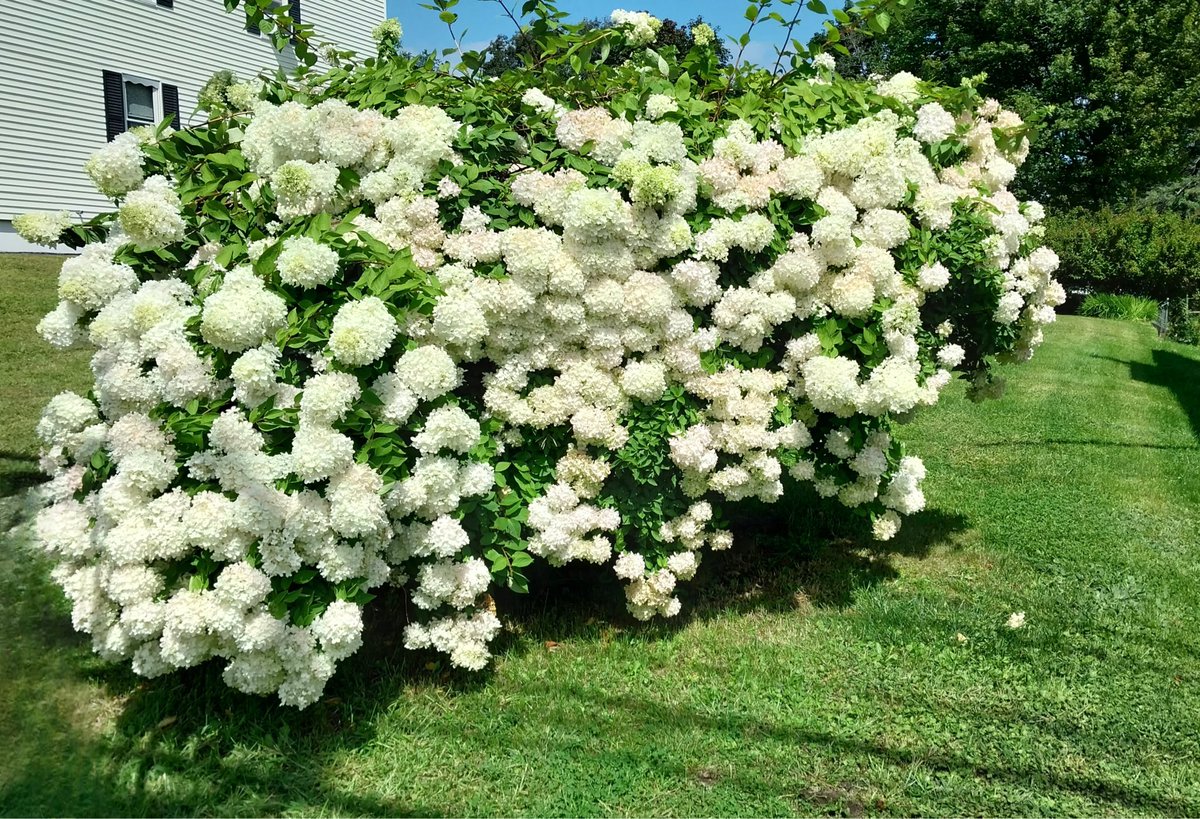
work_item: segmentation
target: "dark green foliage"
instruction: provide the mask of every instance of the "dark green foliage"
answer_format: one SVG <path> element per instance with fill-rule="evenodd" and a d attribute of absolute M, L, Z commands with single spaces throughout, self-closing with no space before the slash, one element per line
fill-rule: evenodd
<path fill-rule="evenodd" d="M 1060 255 L 1061 265 L 1057 274 L 1064 287 L 1140 296 L 1160 300 L 1194 294 L 1200 286 L 1200 224 L 1177 215 L 1142 208 L 1119 212 L 1104 208 L 1097 211 L 1078 211 L 1048 218 L 1046 224 L 1046 241 Z"/>
<path fill-rule="evenodd" d="M 1145 207 L 1172 212 L 1189 219 L 1200 221 L 1200 155 L 1190 174 L 1155 187 L 1143 198 L 1142 203 Z"/>
<path fill-rule="evenodd" d="M 949 85 L 986 71 L 985 92 L 1042 126 L 1032 152 L 1013 191 L 1060 207 L 1125 202 L 1177 177 L 1194 162 L 1200 138 L 1200 5 L 1194 0 L 920 0 L 881 34 L 868 39 L 847 31 L 841 39 L 850 54 L 839 56 L 839 69 L 852 76 L 909 71 L 926 80 Z"/>
<path fill-rule="evenodd" d="M 1177 299 L 1168 303 L 1168 312 L 1167 335 L 1173 339 L 1182 343 L 1195 345 L 1200 344 L 1200 318 L 1189 311 L 1190 301 L 1181 299 Z"/>

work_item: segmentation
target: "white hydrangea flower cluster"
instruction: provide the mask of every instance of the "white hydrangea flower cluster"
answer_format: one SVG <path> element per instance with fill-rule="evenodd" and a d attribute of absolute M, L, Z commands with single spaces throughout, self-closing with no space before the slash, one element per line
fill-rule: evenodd
<path fill-rule="evenodd" d="M 141 185 L 144 178 L 144 165 L 145 159 L 138 136 L 132 132 L 126 132 L 119 135 L 90 157 L 85 166 L 85 170 L 101 193 L 110 197 L 119 197 Z"/>
<path fill-rule="evenodd" d="M 152 249 L 159 248 L 183 238 L 185 227 L 180 211 L 180 199 L 165 176 L 154 176 L 145 180 L 141 187 L 128 193 L 123 200 L 119 210 L 120 225 L 130 239 L 142 249 Z"/>
<path fill-rule="evenodd" d="M 65 210 L 56 212 L 34 212 L 16 215 L 12 221 L 13 227 L 20 237 L 31 243 L 49 247 L 53 247 L 57 245 L 62 234 L 73 222 L 71 214 Z"/>
<path fill-rule="evenodd" d="M 611 21 L 615 26 L 627 27 L 626 40 L 630 45 L 635 46 L 647 45 L 655 40 L 662 25 L 662 21 L 645 12 L 634 12 L 616 8 L 611 14 Z"/>
<path fill-rule="evenodd" d="M 888 540 L 923 503 L 924 466 L 889 433 L 891 420 L 934 403 L 956 369 L 976 355 L 973 332 L 954 297 L 965 271 L 923 250 L 919 265 L 900 252 L 919 230 L 940 236 L 957 218 L 977 224 L 1001 294 L 980 320 L 1016 339 L 1015 358 L 1029 356 L 1062 299 L 1053 251 L 1035 247 L 1041 206 L 1020 202 L 1005 189 L 1029 145 L 1000 138 L 1021 122 L 995 105 L 953 114 L 929 98 L 911 74 L 878 84 L 897 103 L 842 127 L 793 140 L 765 138 L 744 120 L 727 121 L 707 143 L 675 121 L 677 101 L 651 93 L 626 117 L 602 107 L 573 108 L 532 87 L 522 95 L 523 128 L 557 142 L 560 161 L 489 169 L 487 201 L 470 190 L 469 130 L 434 105 L 408 104 L 389 116 L 332 99 L 315 104 L 256 102 L 239 145 L 257 181 L 245 195 L 275 222 L 227 249 L 189 227 L 203 217 L 145 157 L 135 138 L 119 139 L 99 152 L 87 169 L 104 192 L 120 197 L 119 228 L 62 266 L 58 307 L 39 326 L 50 342 L 65 346 L 84 338 L 94 346 L 95 401 L 64 393 L 52 401 L 38 427 L 52 479 L 36 530 L 73 605 L 73 619 L 106 658 L 125 658 L 148 677 L 220 657 L 229 685 L 303 707 L 317 699 L 339 662 L 361 646 L 363 595 L 385 583 L 410 584 L 418 618 L 405 631 L 406 646 L 444 651 L 456 667 L 482 669 L 500 625 L 486 594 L 497 578 L 481 538 L 481 506 L 522 512 L 487 531 L 520 531 L 512 550 L 556 566 L 578 560 L 613 566 L 634 617 L 672 616 L 681 609 L 677 584 L 694 578 L 705 550 L 729 550 L 733 536 L 718 527 L 720 506 L 746 499 L 774 502 L 797 482 L 870 518 L 875 536 Z M 643 460 L 676 492 L 649 529 L 638 530 L 637 499 L 616 492 Z M 160 248 L 183 242 L 191 262 L 175 275 L 143 275 L 130 248 Z M 653 41 L 660 24 L 647 14 L 619 11 L 612 16 L 634 45 Z M 966 147 L 957 165 L 936 168 L 926 146 L 955 138 Z M 529 476 L 529 453 L 549 458 L 536 481 Z M 493 218 L 505 196 L 518 218 Z M 643 420 L 654 411 L 671 415 L 656 427 Z"/>

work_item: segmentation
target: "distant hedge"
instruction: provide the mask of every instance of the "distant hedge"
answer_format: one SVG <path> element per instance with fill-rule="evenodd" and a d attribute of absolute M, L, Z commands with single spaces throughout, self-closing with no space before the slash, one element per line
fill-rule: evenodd
<path fill-rule="evenodd" d="M 1143 208 L 1119 212 L 1107 208 L 1097 211 L 1076 211 L 1046 219 L 1046 242 L 1057 249 L 1061 260 L 1058 276 L 1064 287 L 1140 296 L 1161 300 L 1195 294 L 1200 288 L 1200 223 L 1172 213 Z"/>

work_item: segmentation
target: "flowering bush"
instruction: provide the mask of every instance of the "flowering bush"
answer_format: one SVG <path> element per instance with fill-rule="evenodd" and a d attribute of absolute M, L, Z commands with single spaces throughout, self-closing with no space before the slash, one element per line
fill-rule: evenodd
<path fill-rule="evenodd" d="M 972 87 L 934 88 L 907 74 L 867 85 L 843 80 L 821 56 L 781 76 L 751 67 L 720 69 L 705 36 L 687 53 L 644 51 L 620 66 L 604 62 L 611 43 L 648 41 L 658 22 L 643 13 L 615 12 L 613 29 L 578 36 L 541 18 L 547 56 L 492 81 L 475 79 L 476 54 L 453 73 L 393 54 L 263 84 L 249 111 L 235 104 L 253 89 L 225 81 L 207 126 L 118 137 L 87 164 L 96 185 L 117 200 L 116 212 L 64 230 L 59 214 L 23 221 L 31 238 L 87 245 L 62 267 L 59 305 L 39 327 L 51 344 L 93 344 L 95 387 L 87 398 L 64 392 L 51 402 L 37 428 L 51 480 L 36 532 L 97 651 L 150 677 L 220 657 L 228 685 L 304 707 L 362 641 L 362 609 L 383 584 L 407 586 L 419 615 L 404 633 L 407 647 L 442 650 L 457 667 L 482 669 L 500 626 L 487 592 L 498 583 L 523 591 L 530 563 L 595 562 L 625 581 L 628 609 L 640 619 L 677 614 L 676 585 L 693 577 L 704 551 L 730 549 L 735 538 L 721 523 L 739 500 L 781 501 L 800 483 L 867 520 L 883 540 L 923 505 L 924 466 L 891 435 L 892 423 L 933 402 L 958 370 L 987 394 L 989 357 L 1028 358 L 1064 294 L 1054 281 L 1055 253 L 1039 246 L 1041 208 L 1005 190 L 1029 148 L 1021 121 Z"/>

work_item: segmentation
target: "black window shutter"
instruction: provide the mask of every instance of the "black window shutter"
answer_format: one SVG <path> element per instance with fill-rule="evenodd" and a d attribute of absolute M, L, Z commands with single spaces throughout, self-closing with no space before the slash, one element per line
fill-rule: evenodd
<path fill-rule="evenodd" d="M 178 87 L 173 85 L 164 83 L 161 85 L 162 95 L 162 106 L 164 118 L 171 118 L 170 125 L 177 129 L 182 127 L 180 119 Z"/>
<path fill-rule="evenodd" d="M 174 4 L 174 0 L 156 0 L 157 5 L 168 9 L 173 8 Z"/>
<path fill-rule="evenodd" d="M 302 23 L 301 8 L 301 0 L 290 0 L 289 9 L 289 16 L 294 28 Z M 292 38 L 294 42 L 298 37 L 293 36 Z"/>
<path fill-rule="evenodd" d="M 106 132 L 108 141 L 112 141 L 115 137 L 126 130 L 123 83 L 122 75 L 116 72 L 103 70 L 103 80 Z"/>

